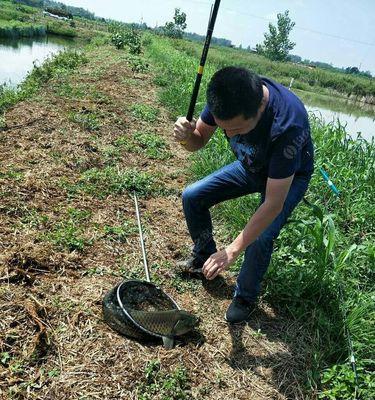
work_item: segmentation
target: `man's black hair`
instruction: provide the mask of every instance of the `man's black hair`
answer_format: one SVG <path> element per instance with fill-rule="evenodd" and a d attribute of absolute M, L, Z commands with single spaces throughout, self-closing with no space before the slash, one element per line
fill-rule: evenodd
<path fill-rule="evenodd" d="M 263 95 L 263 91 L 261 78 L 256 74 L 245 68 L 230 66 L 219 70 L 212 77 L 207 89 L 207 102 L 210 112 L 219 119 L 224 120 L 228 120 L 240 115 L 247 119 L 255 116 L 260 106 Z"/>

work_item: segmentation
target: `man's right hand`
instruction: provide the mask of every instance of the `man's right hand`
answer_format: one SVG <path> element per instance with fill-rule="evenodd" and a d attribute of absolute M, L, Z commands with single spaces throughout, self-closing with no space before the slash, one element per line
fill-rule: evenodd
<path fill-rule="evenodd" d="M 179 117 L 175 123 L 174 126 L 174 133 L 173 135 L 176 141 L 182 144 L 186 143 L 192 136 L 196 128 L 196 120 L 193 119 L 190 123 L 186 118 L 187 117 Z"/>

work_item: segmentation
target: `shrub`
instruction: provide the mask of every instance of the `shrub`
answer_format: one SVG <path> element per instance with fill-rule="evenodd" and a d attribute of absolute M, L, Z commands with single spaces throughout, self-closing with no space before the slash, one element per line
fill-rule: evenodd
<path fill-rule="evenodd" d="M 142 58 L 138 56 L 132 55 L 128 58 L 130 66 L 133 72 L 140 73 L 144 73 L 148 70 L 149 66 L 149 64 Z"/>
<path fill-rule="evenodd" d="M 127 45 L 131 54 L 137 55 L 141 54 L 142 50 L 142 36 L 140 32 L 134 29 L 127 29 L 116 25 L 110 29 L 111 33 L 112 33 L 111 37 L 111 41 L 117 49 L 124 49 Z"/>
<path fill-rule="evenodd" d="M 59 22 L 49 22 L 47 25 L 47 33 L 52 34 L 69 37 L 76 37 L 77 35 L 76 31 L 70 27 L 67 23 Z"/>

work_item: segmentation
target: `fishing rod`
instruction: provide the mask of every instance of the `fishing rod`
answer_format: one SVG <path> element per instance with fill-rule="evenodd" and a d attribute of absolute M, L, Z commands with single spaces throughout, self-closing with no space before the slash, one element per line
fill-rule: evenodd
<path fill-rule="evenodd" d="M 210 45 L 215 24 L 221 0 L 216 0 L 213 6 L 211 6 L 211 9 L 208 26 L 206 37 L 197 74 L 193 91 L 191 98 L 189 107 L 186 119 L 190 122 L 192 121 L 194 111 L 204 70 L 205 65 Z"/>

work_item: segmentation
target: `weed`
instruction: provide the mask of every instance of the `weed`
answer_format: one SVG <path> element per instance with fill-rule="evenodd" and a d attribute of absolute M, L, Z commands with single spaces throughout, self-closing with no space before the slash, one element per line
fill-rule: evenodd
<path fill-rule="evenodd" d="M 69 191 L 75 192 L 79 191 L 101 198 L 105 198 L 110 195 L 122 194 L 127 192 L 131 193 L 135 190 L 140 195 L 149 195 L 155 193 L 160 193 L 162 188 L 156 186 L 155 177 L 145 172 L 140 172 L 134 169 L 126 169 L 122 171 L 114 167 L 107 167 L 103 169 L 94 168 L 86 171 L 81 175 L 78 183 L 74 185 L 64 185 Z"/>
<path fill-rule="evenodd" d="M 69 119 L 73 122 L 77 123 L 85 129 L 89 131 L 95 131 L 99 130 L 100 126 L 100 124 L 98 120 L 98 116 L 93 112 L 85 109 L 78 112 L 74 112 L 69 114 Z"/>
<path fill-rule="evenodd" d="M 48 372 L 48 377 L 51 378 L 58 377 L 60 374 L 60 370 L 56 369 L 53 369 Z"/>
<path fill-rule="evenodd" d="M 133 72 L 138 73 L 143 73 L 147 72 L 149 68 L 149 64 L 142 58 L 138 56 L 131 55 L 128 59 L 130 66 Z"/>
<path fill-rule="evenodd" d="M 134 144 L 133 141 L 128 137 L 130 136 L 123 135 L 121 136 L 119 136 L 114 142 L 114 146 L 119 147 L 120 147 L 124 150 L 132 152 L 134 148 Z"/>
<path fill-rule="evenodd" d="M 116 226 L 112 226 L 106 225 L 103 227 L 103 231 L 104 237 L 110 241 L 116 241 L 124 243 L 127 239 L 130 236 L 137 233 L 137 229 L 133 222 L 125 221 L 120 225 Z"/>
<path fill-rule="evenodd" d="M 24 173 L 15 169 L 11 169 L 5 172 L 0 172 L 0 179 L 10 179 L 15 181 L 19 181 L 24 179 Z"/>
<path fill-rule="evenodd" d="M 29 209 L 21 219 L 21 224 L 33 229 L 39 229 L 43 226 L 48 223 L 49 219 L 47 215 L 40 214 L 37 209 L 31 209 L 30 211 Z"/>
<path fill-rule="evenodd" d="M 135 142 L 147 156 L 152 159 L 158 159 L 163 160 L 171 157 L 171 153 L 167 151 L 167 145 L 164 139 L 159 136 L 159 135 L 151 133 L 143 132 L 134 132 L 133 138 Z"/>
<path fill-rule="evenodd" d="M 56 91 L 58 95 L 66 98 L 77 99 L 81 99 L 85 97 L 87 92 L 87 88 L 83 86 L 78 85 L 74 85 L 69 82 L 65 79 L 62 79 L 59 83 L 56 88 Z"/>
<path fill-rule="evenodd" d="M 86 246 L 92 244 L 92 241 L 87 239 L 83 236 L 84 232 L 84 228 L 80 224 L 85 221 L 90 217 L 91 213 L 90 211 L 76 209 L 74 208 L 68 208 L 68 217 L 67 219 L 57 223 L 52 232 L 49 232 L 42 235 L 45 239 L 51 242 L 58 247 L 62 249 L 66 249 L 69 251 L 83 251 Z"/>
<path fill-rule="evenodd" d="M 151 123 L 155 122 L 157 119 L 159 114 L 159 110 L 151 106 L 150 106 L 143 104 L 135 104 L 130 107 L 133 116 L 138 119 Z"/>
<path fill-rule="evenodd" d="M 105 147 L 100 151 L 102 152 L 105 165 L 115 165 L 121 158 L 121 149 L 117 147 L 112 145 L 109 145 Z"/>
<path fill-rule="evenodd" d="M 156 397 L 167 400 L 184 400 L 190 398 L 189 392 L 190 387 L 188 380 L 186 369 L 182 366 L 178 366 L 175 370 L 169 373 L 162 371 L 160 361 L 156 360 L 152 360 L 146 365 L 144 373 L 145 377 L 145 382 L 138 387 L 139 400 L 152 400 Z"/>
<path fill-rule="evenodd" d="M 338 399 L 343 400 L 353 400 L 353 395 L 357 389 L 356 386 L 355 376 L 351 366 L 347 364 L 339 364 L 325 370 L 322 374 L 322 384 L 327 388 L 320 392 L 319 399 L 330 400 L 334 400 Z M 371 380 L 371 374 L 365 375 L 363 373 L 363 368 L 359 367 L 358 372 L 361 377 L 356 398 L 366 398 L 366 392 L 369 393 L 368 390 L 375 390 L 374 384 Z"/>

